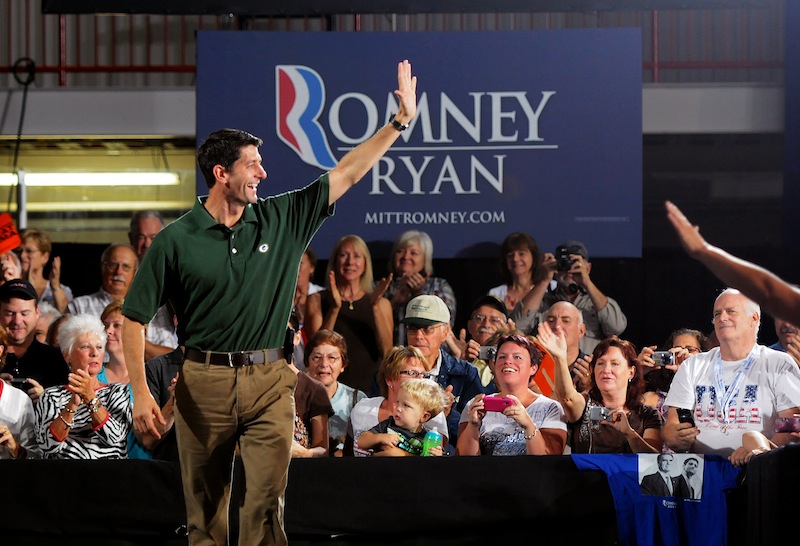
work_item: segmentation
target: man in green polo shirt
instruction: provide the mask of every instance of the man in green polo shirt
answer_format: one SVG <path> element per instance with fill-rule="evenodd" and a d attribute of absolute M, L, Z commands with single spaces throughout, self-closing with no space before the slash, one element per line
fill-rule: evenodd
<path fill-rule="evenodd" d="M 186 356 L 175 391 L 176 409 L 175 425 L 182 469 L 190 545 L 225 544 L 227 540 L 227 510 L 234 450 L 238 441 L 247 484 L 239 514 L 241 545 L 287 544 L 283 520 L 284 497 L 293 430 L 295 374 L 287 367 L 282 350 L 299 263 L 304 251 L 337 200 L 374 166 L 416 114 L 416 79 L 407 60 L 398 64 L 398 113 L 370 139 L 344 156 L 334 168 L 305 188 L 265 199 L 257 198 L 257 185 L 267 177 L 258 151 L 262 140 L 242 131 L 225 129 L 212 133 L 198 149 L 198 163 L 210 189 L 207 197 L 199 197 L 191 211 L 163 229 L 152 243 L 125 299 L 123 340 L 134 397 L 134 426 L 137 434 L 160 437 L 157 425 L 166 423 L 144 380 L 144 328 L 160 306 L 169 301 L 177 314 L 179 339 Z"/>

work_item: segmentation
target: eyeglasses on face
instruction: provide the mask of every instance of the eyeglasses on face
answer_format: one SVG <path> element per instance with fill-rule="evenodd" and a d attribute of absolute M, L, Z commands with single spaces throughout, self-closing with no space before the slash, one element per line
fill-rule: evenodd
<path fill-rule="evenodd" d="M 334 364 L 340 361 L 341 357 L 338 355 L 330 355 L 314 354 L 309 359 L 311 363 L 317 364 L 321 362 L 326 359 L 331 363 Z"/>
<path fill-rule="evenodd" d="M 472 320 L 478 323 L 483 323 L 486 319 L 492 324 L 497 326 L 505 324 L 506 320 L 502 317 L 493 316 L 491 317 L 484 315 L 480 314 L 476 314 L 471 317 L 471 321 Z"/>
<path fill-rule="evenodd" d="M 422 333 L 427 336 L 433 334 L 439 326 L 440 326 L 444 323 L 438 323 L 436 324 L 427 326 L 423 326 L 414 324 L 407 324 L 407 329 L 408 333 L 416 334 L 418 332 Z"/>
<path fill-rule="evenodd" d="M 428 379 L 432 377 L 429 373 L 425 372 L 421 372 L 416 370 L 402 370 L 398 373 L 401 375 L 405 375 L 412 378 L 421 378 Z"/>
<path fill-rule="evenodd" d="M 694 354 L 702 352 L 701 348 L 694 346 L 676 346 L 676 347 L 687 350 L 690 354 Z"/>
<path fill-rule="evenodd" d="M 114 271 L 119 269 L 126 273 L 133 271 L 134 267 L 133 265 L 127 263 L 115 262 L 104 261 L 103 264 L 104 268 L 109 271 Z"/>

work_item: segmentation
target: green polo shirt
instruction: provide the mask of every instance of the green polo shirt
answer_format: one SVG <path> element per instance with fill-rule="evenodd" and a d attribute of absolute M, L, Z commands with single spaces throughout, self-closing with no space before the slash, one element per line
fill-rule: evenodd
<path fill-rule="evenodd" d="M 161 305 L 171 301 L 178 318 L 177 332 L 180 344 L 196 349 L 229 352 L 282 347 L 292 305 L 300 260 L 310 241 L 325 219 L 334 213 L 334 206 L 328 207 L 329 183 L 326 173 L 307 187 L 264 199 L 247 206 L 240 221 L 232 229 L 216 222 L 203 206 L 206 197 L 199 197 L 192 210 L 164 228 L 153 241 L 131 285 L 122 310 L 124 316 L 146 325 Z"/>

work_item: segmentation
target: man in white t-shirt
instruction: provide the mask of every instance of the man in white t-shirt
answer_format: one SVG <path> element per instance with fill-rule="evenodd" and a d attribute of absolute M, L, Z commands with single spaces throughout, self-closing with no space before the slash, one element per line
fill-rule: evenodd
<path fill-rule="evenodd" d="M 668 407 L 667 419 L 663 429 L 663 436 L 668 446 L 678 452 L 710 453 L 727 456 L 734 465 L 743 465 L 752 454 L 797 440 L 789 433 L 775 433 L 775 418 L 790 417 L 800 412 L 800 369 L 789 356 L 757 343 L 757 334 L 760 323 L 760 307 L 737 290 L 728 288 L 717 297 L 714 305 L 713 324 L 720 346 L 709 351 L 690 357 L 678 369 L 665 402 Z M 679 422 L 678 408 L 690 409 L 696 425 Z"/>

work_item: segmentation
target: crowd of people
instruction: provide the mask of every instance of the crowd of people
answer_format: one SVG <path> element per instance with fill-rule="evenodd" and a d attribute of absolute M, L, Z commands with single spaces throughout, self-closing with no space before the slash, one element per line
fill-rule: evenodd
<path fill-rule="evenodd" d="M 425 403 L 424 420 L 414 423 L 416 436 L 435 427 L 443 436 L 443 455 L 481 455 L 588 453 L 663 453 L 686 452 L 723 454 L 741 466 L 754 454 L 794 440 L 796 433 L 773 431 L 775 418 L 800 416 L 800 345 L 797 328 L 787 320 L 775 318 L 776 343 L 767 348 L 757 343 L 760 307 L 736 289 L 725 289 L 713 304 L 714 329 L 708 334 L 689 328 L 677 328 L 663 346 L 645 345 L 639 350 L 622 337 L 627 319 L 617 303 L 592 284 L 586 245 L 568 240 L 553 253 L 542 253 L 532 235 L 516 231 L 503 241 L 500 263 L 508 282 L 490 289 L 473 303 L 467 324 L 455 335 L 453 313 L 456 297 L 446 280 L 432 276 L 430 236 L 414 230 L 399 235 L 387 275 L 375 280 L 368 245 L 356 234 L 342 237 L 330 256 L 323 286 L 313 284 L 316 258 L 310 246 L 305 251 L 294 291 L 292 320 L 288 324 L 293 346 L 287 346 L 289 369 L 297 376 L 293 457 L 417 455 L 420 449 L 402 449 L 410 442 L 388 443 L 385 430 L 409 432 L 397 425 L 397 408 L 422 403 L 398 398 L 406 381 L 426 378 L 438 387 L 443 405 Z M 165 419 L 155 434 L 133 428 L 133 391 L 123 348 L 123 302 L 141 261 L 164 222 L 156 211 L 143 211 L 132 216 L 129 244 L 111 244 L 101 255 L 102 284 L 98 293 L 76 296 L 60 282 L 60 267 L 49 266 L 53 247 L 46 231 L 26 230 L 19 252 L 0 257 L 0 263 L 20 264 L 0 285 L 0 347 L 2 358 L 0 402 L 12 408 L 0 420 L 0 458 L 157 458 L 178 461 L 174 430 L 175 391 L 186 348 L 178 345 L 177 318 L 168 305 L 161 305 L 146 329 L 144 344 L 147 384 Z M 545 392 L 535 380 L 546 357 L 555 362 L 550 389 Z M 508 401 L 499 409 L 484 402 L 486 396 Z M 594 328 L 593 342 L 584 344 L 590 325 Z M 693 420 L 679 418 L 680 410 L 689 410 Z M 559 263 L 558 252 L 571 263 Z"/>
<path fill-rule="evenodd" d="M 505 283 L 491 287 L 473 303 L 467 325 L 456 325 L 456 296 L 447 279 L 434 275 L 432 237 L 418 229 L 401 233 L 393 246 L 386 275 L 376 280 L 368 245 L 357 234 L 342 237 L 333 251 L 321 287 L 312 283 L 317 260 L 308 245 L 339 199 L 375 164 L 408 126 L 416 111 L 416 80 L 407 61 L 398 64 L 397 113 L 373 137 L 344 156 L 336 167 L 303 189 L 259 200 L 256 186 L 267 177 L 258 151 L 262 140 L 243 131 L 224 129 L 211 134 L 198 149 L 198 163 L 210 190 L 185 216 L 167 226 L 155 210 L 133 214 L 128 244 L 110 244 L 100 258 L 102 284 L 97 292 L 78 296 L 61 283 L 61 265 L 44 230 L 25 230 L 19 251 L 0 257 L 0 458 L 91 459 L 159 458 L 181 462 L 190 541 L 200 543 L 225 541 L 228 501 L 234 457 L 240 458 L 247 485 L 240 511 L 240 539 L 249 544 L 286 543 L 281 512 L 290 457 L 371 456 L 419 456 L 429 430 L 439 432 L 442 441 L 429 454 L 458 456 L 587 453 L 654 453 L 666 469 L 676 453 L 718 454 L 742 467 L 753 455 L 799 439 L 800 432 L 775 429 L 776 419 L 800 416 L 800 351 L 795 324 L 800 323 L 800 291 L 771 274 L 708 245 L 674 205 L 667 204 L 668 215 L 687 251 L 732 286 L 711 302 L 714 330 L 707 335 L 678 325 L 666 346 L 648 345 L 639 350 L 623 337 L 628 320 L 617 302 L 594 283 L 588 249 L 581 241 L 567 240 L 552 253 L 541 251 L 533 235 L 516 231 L 503 240 L 500 261 Z M 756 341 L 761 319 L 760 303 L 775 314 L 779 344 L 767 348 Z M 686 458 L 687 482 L 663 482 L 669 492 L 678 487 L 690 498 L 696 494 L 690 482 L 698 461 Z"/>

